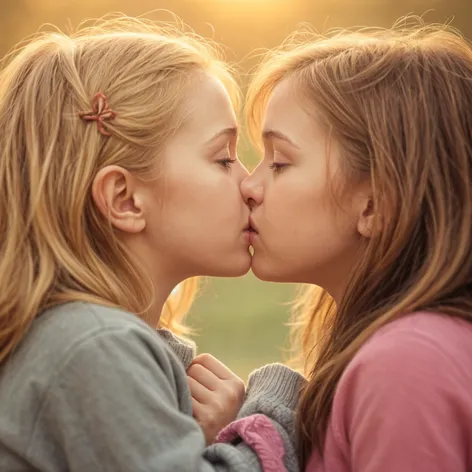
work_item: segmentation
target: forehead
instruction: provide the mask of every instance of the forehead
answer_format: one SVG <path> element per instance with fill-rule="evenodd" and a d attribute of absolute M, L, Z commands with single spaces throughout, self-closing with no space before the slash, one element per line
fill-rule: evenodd
<path fill-rule="evenodd" d="M 191 83 L 189 96 L 184 105 L 184 112 L 187 119 L 182 131 L 191 134 L 197 135 L 203 140 L 208 139 L 224 128 L 236 127 L 237 123 L 235 112 L 230 99 L 228 92 L 221 81 L 215 76 L 208 74 L 201 74 Z"/>
<path fill-rule="evenodd" d="M 299 141 L 308 134 L 313 134 L 315 123 L 312 117 L 303 105 L 303 98 L 299 88 L 293 80 L 289 79 L 285 79 L 274 87 L 267 104 L 263 125 L 264 129 L 277 130 L 293 137 L 295 141 Z"/>

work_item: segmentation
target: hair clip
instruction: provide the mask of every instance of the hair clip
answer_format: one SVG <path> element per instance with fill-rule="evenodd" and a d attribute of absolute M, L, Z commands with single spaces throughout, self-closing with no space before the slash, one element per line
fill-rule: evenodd
<path fill-rule="evenodd" d="M 107 132 L 103 126 L 103 122 L 106 120 L 113 120 L 117 114 L 109 106 L 106 98 L 103 93 L 99 92 L 94 97 L 92 105 L 92 111 L 88 112 L 81 112 L 79 115 L 83 120 L 88 121 L 97 121 L 98 130 L 102 135 L 107 136 L 111 136 L 111 133 Z"/>

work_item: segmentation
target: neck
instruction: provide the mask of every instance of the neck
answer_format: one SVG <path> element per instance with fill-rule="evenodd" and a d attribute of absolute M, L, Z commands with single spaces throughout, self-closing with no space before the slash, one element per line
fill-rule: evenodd
<path fill-rule="evenodd" d="M 145 321 L 154 328 L 158 327 L 162 311 L 165 303 L 171 294 L 173 289 L 185 279 L 181 273 L 177 273 L 172 269 L 175 264 L 171 264 L 163 258 L 157 257 L 148 257 L 152 250 L 144 239 L 137 238 L 135 234 L 133 238 L 125 239 L 125 243 L 135 256 L 140 263 L 141 267 L 145 273 L 151 276 L 154 293 L 153 303 L 146 313 Z"/>
<path fill-rule="evenodd" d="M 157 328 L 159 324 L 160 317 L 166 301 L 169 297 L 173 289 L 177 286 L 179 282 L 167 280 L 163 277 L 153 277 L 154 295 L 154 301 L 152 305 L 148 311 L 147 321 L 153 328 Z"/>

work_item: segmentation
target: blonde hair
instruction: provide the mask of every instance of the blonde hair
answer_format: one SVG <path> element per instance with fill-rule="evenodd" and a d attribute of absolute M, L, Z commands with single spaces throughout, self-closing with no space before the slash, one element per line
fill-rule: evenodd
<path fill-rule="evenodd" d="M 344 188 L 355 177 L 370 179 L 377 219 L 372 237 L 362 249 L 358 264 L 349 277 L 347 289 L 337 307 L 328 294 L 317 287 L 309 287 L 296 302 L 295 334 L 305 358 L 309 382 L 300 399 L 297 424 L 302 464 L 306 463 L 314 447 L 322 452 L 335 389 L 344 370 L 357 351 L 378 328 L 403 314 L 420 310 L 428 310 L 472 320 L 472 48 L 458 33 L 446 27 L 404 24 L 389 30 L 362 30 L 354 32 L 337 32 L 327 38 L 312 34 L 295 35 L 263 61 L 250 87 L 248 98 L 248 123 L 254 138 L 259 139 L 262 118 L 270 93 L 281 80 L 290 77 L 303 95 L 303 103 L 320 113 L 332 137 L 340 145 Z"/>
<path fill-rule="evenodd" d="M 153 298 L 153 285 L 91 200 L 91 184 L 98 170 L 107 165 L 118 165 L 143 178 L 155 176 L 156 156 L 168 138 L 183 122 L 182 104 L 186 97 L 185 91 L 194 75 L 207 70 L 221 78 L 237 106 L 237 88 L 218 48 L 178 25 L 162 24 L 125 17 L 103 18 L 91 26 L 84 24 L 72 36 L 57 32 L 40 34 L 8 58 L 0 77 L 0 363 L 4 362 L 25 334 L 32 321 L 45 309 L 64 302 L 82 300 L 120 307 L 145 317 Z M 181 319 L 191 304 L 196 288 L 197 279 L 188 279 L 167 301 L 159 324 L 181 333 L 186 331 Z M 97 127 L 84 123 L 79 116 L 80 111 L 90 110 L 93 96 L 102 91 L 117 114 L 116 119 L 103 122 L 109 139 L 98 132 Z"/>

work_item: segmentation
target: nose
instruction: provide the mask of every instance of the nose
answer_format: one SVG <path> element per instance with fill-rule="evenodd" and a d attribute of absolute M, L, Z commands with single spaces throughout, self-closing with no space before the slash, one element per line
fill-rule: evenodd
<path fill-rule="evenodd" d="M 244 200 L 251 210 L 258 206 L 262 203 L 264 194 L 264 188 L 261 181 L 256 174 L 256 172 L 254 172 L 247 176 L 241 183 L 240 188 L 242 196 Z"/>

